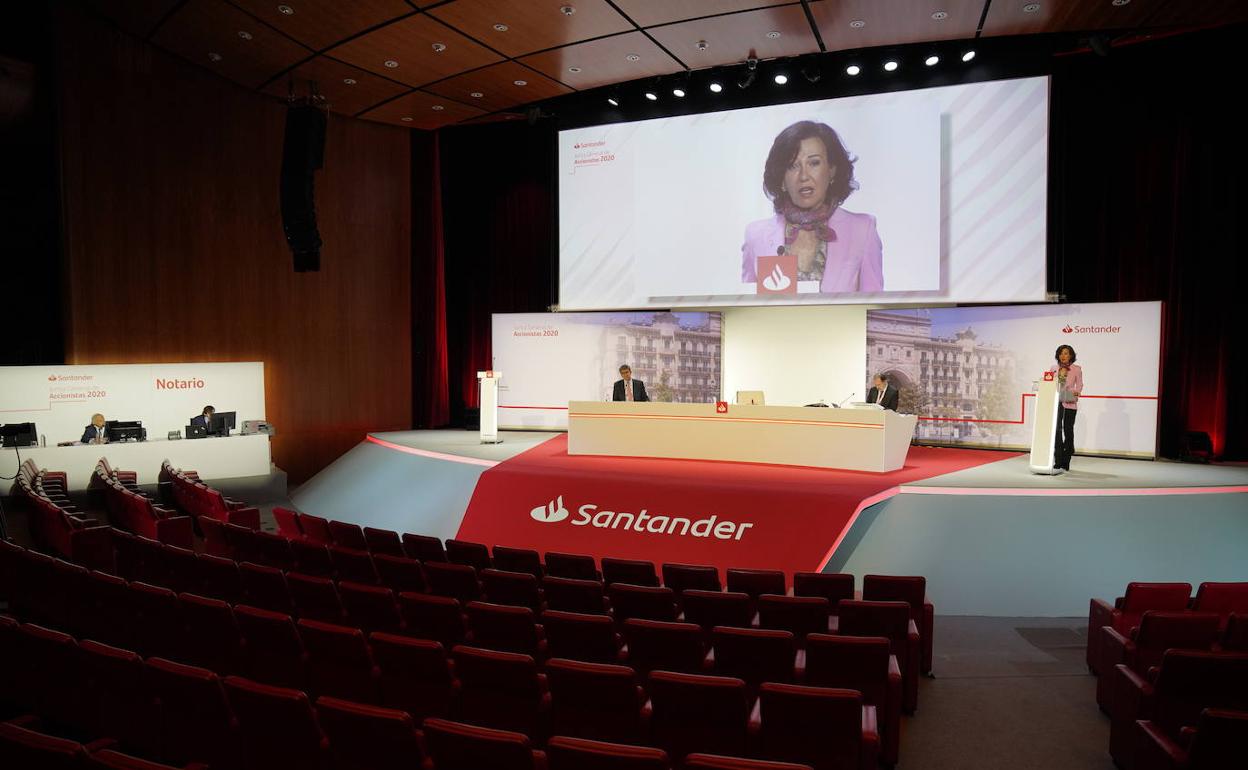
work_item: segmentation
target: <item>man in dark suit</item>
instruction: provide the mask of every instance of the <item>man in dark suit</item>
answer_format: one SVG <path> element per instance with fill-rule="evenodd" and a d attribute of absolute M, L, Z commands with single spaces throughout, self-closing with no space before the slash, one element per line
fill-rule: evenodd
<path fill-rule="evenodd" d="M 103 415 L 98 413 L 93 415 L 91 424 L 86 427 L 79 443 L 86 444 L 102 444 L 107 442 L 105 420 Z"/>
<path fill-rule="evenodd" d="M 190 425 L 195 426 L 203 426 L 206 433 L 212 433 L 212 419 L 216 409 L 213 406 L 209 405 L 204 407 L 201 415 L 191 418 Z"/>
<path fill-rule="evenodd" d="M 644 383 L 631 377 L 631 368 L 626 364 L 619 369 L 622 378 L 614 383 L 613 401 L 647 402 L 649 400 Z"/>
<path fill-rule="evenodd" d="M 868 390 L 866 399 L 868 403 L 878 404 L 885 409 L 896 411 L 899 398 L 899 391 L 888 383 L 888 376 L 882 373 L 876 375 L 874 379 L 874 386 Z"/>

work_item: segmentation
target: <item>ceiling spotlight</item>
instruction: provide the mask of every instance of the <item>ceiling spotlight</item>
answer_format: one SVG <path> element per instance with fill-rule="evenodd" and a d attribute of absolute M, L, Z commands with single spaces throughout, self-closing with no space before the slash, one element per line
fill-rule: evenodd
<path fill-rule="evenodd" d="M 211 62 L 220 62 L 223 57 L 219 53 L 215 52 L 209 52 L 207 55 Z"/>
<path fill-rule="evenodd" d="M 1111 5 L 1117 7 L 1121 7 L 1127 5 L 1131 0 L 1112 0 Z"/>
<path fill-rule="evenodd" d="M 607 98 L 607 103 L 614 107 L 618 107 L 619 103 L 616 97 L 612 96 Z"/>
<path fill-rule="evenodd" d="M 866 22 L 862 20 L 852 20 L 848 25 L 853 29 L 861 29 L 866 26 Z"/>
<path fill-rule="evenodd" d="M 508 25 L 502 23 L 498 23 L 493 25 L 493 29 L 498 32 L 505 32 L 509 30 Z"/>
<path fill-rule="evenodd" d="M 442 111 L 446 108 L 442 105 L 432 105 L 431 109 L 435 111 Z"/>
<path fill-rule="evenodd" d="M 925 59 L 925 65 L 929 67 L 936 65 L 939 61 L 939 57 L 936 55 L 931 55 Z"/>
<path fill-rule="evenodd" d="M 470 93 L 470 97 L 475 98 L 481 98 L 484 96 L 483 92 L 475 91 Z"/>
<path fill-rule="evenodd" d="M 766 33 L 766 37 L 769 39 L 777 39 L 781 37 L 781 32 L 772 30 Z"/>
<path fill-rule="evenodd" d="M 631 53 L 625 56 L 627 61 L 632 62 L 638 62 L 641 57 L 637 54 Z"/>
<path fill-rule="evenodd" d="M 568 68 L 568 72 L 575 74 L 582 72 L 582 68 L 575 66 L 571 66 Z"/>
<path fill-rule="evenodd" d="M 251 33 L 241 29 L 238 33 L 239 37 L 244 40 L 252 40 L 253 36 Z"/>
<path fill-rule="evenodd" d="M 846 74 L 850 76 L 855 76 L 859 75 L 861 71 L 861 66 L 854 64 L 850 64 L 846 69 Z"/>
<path fill-rule="evenodd" d="M 697 51 L 702 52 L 708 50 L 709 46 L 708 42 L 705 40 L 700 40 L 696 42 L 695 47 Z"/>
<path fill-rule="evenodd" d="M 651 101 L 657 101 L 658 97 L 655 93 L 648 91 L 644 93 L 645 98 Z"/>
<path fill-rule="evenodd" d="M 561 13 L 566 16 L 570 16 L 574 14 L 576 10 L 573 6 L 565 5 L 560 8 Z"/>
<path fill-rule="evenodd" d="M 353 78 L 343 78 L 343 83 L 346 85 L 357 85 L 357 80 Z"/>
<path fill-rule="evenodd" d="M 528 84 L 526 80 L 518 79 L 513 81 L 514 85 L 522 87 Z"/>
<path fill-rule="evenodd" d="M 398 67 L 399 63 L 395 60 L 387 60 L 383 62 L 385 67 L 393 69 Z"/>
<path fill-rule="evenodd" d="M 974 59 L 976 54 L 974 50 L 968 50 L 961 57 L 963 62 L 969 62 Z"/>
<path fill-rule="evenodd" d="M 888 60 L 883 66 L 884 70 L 888 72 L 894 72 L 898 67 L 898 63 L 892 60 Z"/>
<path fill-rule="evenodd" d="M 406 117 L 401 117 L 401 121 L 406 122 L 412 122 L 413 118 L 404 116 Z"/>
<path fill-rule="evenodd" d="M 439 53 L 444 52 L 447 48 L 446 44 L 440 42 L 436 42 L 431 45 L 433 51 Z"/>
<path fill-rule="evenodd" d="M 723 88 L 721 84 L 717 82 L 711 82 L 709 85 L 709 90 L 713 93 L 718 93 L 722 92 Z"/>
<path fill-rule="evenodd" d="M 783 85 L 787 84 L 788 80 L 788 76 L 782 73 L 778 73 L 773 77 L 774 82 L 778 85 Z"/>
<path fill-rule="evenodd" d="M 276 8 L 281 14 L 290 16 L 294 14 L 294 9 L 287 5 L 280 5 Z"/>
<path fill-rule="evenodd" d="M 936 11 L 931 14 L 931 18 L 934 20 L 941 21 L 947 19 L 949 14 L 945 11 Z"/>
<path fill-rule="evenodd" d="M 1029 3 L 1023 6 L 1023 11 L 1026 13 L 1034 13 L 1040 10 L 1040 3 Z"/>
<path fill-rule="evenodd" d="M 737 82 L 739 89 L 746 89 L 752 85 L 756 77 L 757 59 L 751 58 L 747 60 L 747 70 Z"/>
<path fill-rule="evenodd" d="M 681 88 L 677 87 L 672 90 L 673 95 L 679 98 L 683 98 L 687 93 Z"/>

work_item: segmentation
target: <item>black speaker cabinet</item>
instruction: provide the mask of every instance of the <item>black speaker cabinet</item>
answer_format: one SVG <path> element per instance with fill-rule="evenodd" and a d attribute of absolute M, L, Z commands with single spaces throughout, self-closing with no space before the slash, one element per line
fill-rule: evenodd
<path fill-rule="evenodd" d="M 314 191 L 314 172 L 323 167 L 326 124 L 326 114 L 321 108 L 305 105 L 298 105 L 288 108 L 285 130 L 281 175 L 280 198 L 283 226 L 287 242 L 292 252 L 295 272 L 319 271 L 322 241 L 317 226 Z"/>

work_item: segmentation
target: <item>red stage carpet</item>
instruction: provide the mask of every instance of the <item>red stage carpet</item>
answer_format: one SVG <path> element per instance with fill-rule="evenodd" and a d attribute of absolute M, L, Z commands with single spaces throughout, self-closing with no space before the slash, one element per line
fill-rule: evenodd
<path fill-rule="evenodd" d="M 826 563 L 860 510 L 891 495 L 900 484 L 1006 459 L 1015 453 L 912 446 L 905 468 L 888 474 L 709 461 L 581 456 L 567 455 L 567 434 L 561 434 L 481 474 L 458 533 L 460 539 L 514 547 L 666 562 L 678 562 L 791 571 L 816 571 Z"/>

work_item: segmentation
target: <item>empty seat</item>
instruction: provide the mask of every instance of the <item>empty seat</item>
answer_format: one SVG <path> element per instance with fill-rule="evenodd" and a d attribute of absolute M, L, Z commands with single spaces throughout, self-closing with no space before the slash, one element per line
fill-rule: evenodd
<path fill-rule="evenodd" d="M 238 566 L 244 589 L 244 601 L 247 605 L 279 613 L 290 614 L 294 609 L 292 605 L 284 573 L 279 569 L 248 562 L 244 562 Z"/>
<path fill-rule="evenodd" d="M 621 622 L 631 618 L 638 618 L 665 621 L 674 621 L 678 618 L 674 591 L 666 587 L 649 587 L 632 584 L 614 583 L 609 588 L 611 603 L 616 621 Z"/>
<path fill-rule="evenodd" d="M 493 568 L 504 571 L 527 573 L 539 579 L 545 574 L 539 553 L 535 550 L 505 547 L 496 545 L 493 549 Z"/>
<path fill-rule="evenodd" d="M 1248 652 L 1248 614 L 1233 613 L 1228 618 L 1225 630 L 1219 648 L 1226 651 L 1239 651 Z"/>
<path fill-rule="evenodd" d="M 603 581 L 608 587 L 615 583 L 622 583 L 632 585 L 658 587 L 659 583 L 654 564 L 648 561 L 607 558 L 601 560 Z"/>
<path fill-rule="evenodd" d="M 340 546 L 331 546 L 329 550 L 332 562 L 336 573 L 339 580 L 372 585 L 379 584 L 379 578 L 371 556 L 366 550 L 349 548 Z"/>
<path fill-rule="evenodd" d="M 1196 612 L 1212 612 L 1220 616 L 1223 628 L 1230 613 L 1248 613 L 1248 582 L 1205 582 L 1200 584 L 1191 605 L 1191 609 Z"/>
<path fill-rule="evenodd" d="M 759 702 L 760 727 L 758 734 L 758 754 L 763 758 L 780 761 L 799 762 L 818 770 L 873 770 L 877 767 L 879 740 L 874 707 L 864 706 L 859 692 L 850 690 L 768 683 L 760 687 Z"/>
<path fill-rule="evenodd" d="M 226 535 L 227 523 L 205 516 L 197 517 L 196 521 L 204 537 L 204 543 L 205 553 L 233 560 L 235 550 Z"/>
<path fill-rule="evenodd" d="M 402 556 L 374 553 L 372 558 L 382 585 L 398 593 L 403 591 L 424 592 L 427 588 L 423 570 L 419 561 Z"/>
<path fill-rule="evenodd" d="M 295 569 L 296 563 L 288 538 L 279 534 L 253 530 L 250 534 L 251 548 L 255 558 L 259 563 L 283 570 Z"/>
<path fill-rule="evenodd" d="M 557 735 L 548 742 L 546 751 L 549 770 L 669 770 L 670 764 L 666 753 L 662 749 L 612 743 Z"/>
<path fill-rule="evenodd" d="M 469 623 L 471 644 L 476 647 L 526 654 L 539 659 L 545 656 L 541 643 L 541 637 L 532 611 L 526 607 L 515 607 L 482 602 L 471 602 L 465 608 Z"/>
<path fill-rule="evenodd" d="M 240 677 L 231 676 L 223 680 L 230 704 L 237 718 L 245 746 L 246 766 L 250 770 L 270 770 L 277 767 L 306 768 L 325 770 L 330 766 L 326 741 L 307 696 L 298 690 L 260 684 Z"/>
<path fill-rule="evenodd" d="M 454 598 L 465 604 L 480 598 L 480 587 L 475 568 L 466 565 L 436 562 L 422 562 L 429 590 L 436 595 Z"/>
<path fill-rule="evenodd" d="M 855 599 L 855 579 L 852 574 L 834 573 L 795 572 L 793 579 L 793 596 L 821 596 L 828 600 L 831 613 L 835 615 L 839 608 L 839 602 L 843 599 Z"/>
<path fill-rule="evenodd" d="M 1143 613 L 1148 610 L 1179 611 L 1187 609 L 1190 602 L 1191 583 L 1157 583 L 1133 582 L 1128 585 L 1123 597 L 1116 599 L 1112 604 L 1104 599 L 1093 598 L 1090 602 L 1087 641 L 1086 662 L 1093 673 L 1098 673 L 1100 657 L 1101 627 L 1110 626 L 1124 635 L 1138 625 Z"/>
<path fill-rule="evenodd" d="M 686 590 L 691 589 L 710 591 L 718 591 L 722 590 L 718 569 L 712 566 L 666 563 L 662 565 L 663 585 L 675 591 L 678 595 Z"/>
<path fill-rule="evenodd" d="M 401 540 L 398 533 L 392 530 L 382 529 L 371 527 L 364 527 L 363 532 L 366 549 L 375 556 L 380 555 L 387 555 L 397 557 L 406 557 Z"/>
<path fill-rule="evenodd" d="M 864 705 L 875 706 L 880 736 L 880 757 L 882 764 L 897 765 L 899 754 L 902 696 L 902 680 L 900 668 L 890 650 L 889 640 L 882 637 L 865 637 L 813 634 L 807 638 L 804 684 L 815 686 L 854 690 L 861 693 Z"/>
<path fill-rule="evenodd" d="M 449 539 L 445 541 L 446 558 L 450 563 L 470 566 L 479 572 L 484 569 L 492 568 L 493 564 L 488 549 L 484 544 L 456 539 Z"/>
<path fill-rule="evenodd" d="M 291 572 L 286 577 L 288 590 L 296 615 L 301 618 L 341 624 L 346 622 L 346 614 L 341 602 L 335 582 L 327 578 L 317 577 Z"/>
<path fill-rule="evenodd" d="M 696 675 L 656 670 L 649 675 L 648 691 L 652 708 L 651 733 L 654 744 L 665 749 L 674 762 L 680 763 L 688 753 L 698 752 L 738 756 L 745 756 L 747 727 L 750 709 L 745 683 L 735 678 Z"/>
<path fill-rule="evenodd" d="M 561 658 L 604 663 L 616 663 L 622 660 L 621 641 L 611 617 L 604 615 L 575 613 L 548 610 L 541 617 L 547 648 L 547 654 L 552 658 Z"/>
<path fill-rule="evenodd" d="M 467 630 L 459 600 L 447 597 L 405 592 L 398 595 L 398 602 L 405 629 L 404 633 L 409 636 L 436 641 L 449 649 L 466 640 Z"/>
<path fill-rule="evenodd" d="M 594 558 L 588 555 L 562 553 L 558 552 L 547 552 L 545 560 L 545 572 L 546 576 L 583 580 L 602 581 L 602 574 L 598 571 Z"/>
<path fill-rule="evenodd" d="M 546 608 L 559 611 L 594 614 L 608 612 L 603 585 L 600 581 L 547 576 L 541 582 Z"/>
<path fill-rule="evenodd" d="M 808 765 L 733 757 L 700 753 L 688 755 L 683 768 L 705 770 L 812 770 Z"/>
<path fill-rule="evenodd" d="M 352 523 L 333 520 L 328 520 L 328 526 L 334 545 L 350 549 L 368 551 L 367 541 L 360 525 Z"/>
<path fill-rule="evenodd" d="M 741 627 L 746 628 L 751 627 L 754 614 L 750 596 L 744 593 L 734 592 L 716 592 L 697 590 L 688 590 L 682 596 L 684 619 L 688 622 L 698 624 L 708 635 L 715 626 Z"/>
<path fill-rule="evenodd" d="M 405 626 L 400 615 L 393 590 L 383 587 L 342 581 L 338 583 L 339 594 L 348 618 L 348 624 L 362 629 L 367 633 L 378 631 L 393 633 L 405 633 Z"/>
<path fill-rule="evenodd" d="M 444 717 L 448 715 L 455 686 L 444 648 L 436 641 L 409 638 L 385 633 L 375 633 L 369 636 L 374 659 L 380 670 L 380 700 L 382 705 L 409 713 L 417 724 L 431 716 Z"/>
<path fill-rule="evenodd" d="M 363 633 L 358 629 L 301 618 L 297 626 L 307 657 L 308 678 L 311 692 L 350 700 L 361 703 L 376 703 L 379 699 L 378 683 L 380 672 L 373 659 L 370 647 Z"/>
<path fill-rule="evenodd" d="M 447 561 L 446 553 L 442 541 L 436 537 L 404 533 L 401 538 L 406 556 L 424 562 L 443 562 Z"/>
<path fill-rule="evenodd" d="M 920 652 L 920 637 L 916 626 L 910 617 L 910 608 L 905 602 L 874 602 L 850 600 L 843 600 L 840 604 L 839 635 L 848 636 L 884 637 L 889 640 L 891 654 L 896 657 L 902 676 L 902 711 L 908 714 L 917 709 L 919 668 L 921 663 Z"/>
<path fill-rule="evenodd" d="M 791 597 L 775 595 L 762 595 L 758 601 L 759 618 L 757 623 L 763 628 L 786 630 L 792 632 L 799 647 L 803 647 L 808 633 L 826 633 L 829 629 L 829 606 L 826 599 L 819 597 Z"/>
<path fill-rule="evenodd" d="M 126 578 L 130 581 L 141 581 L 153 585 L 164 586 L 168 581 L 169 567 L 166 561 L 163 543 L 156 540 L 141 536 L 137 536 L 131 541 L 133 550 L 138 559 L 137 567 L 132 577 Z"/>
<path fill-rule="evenodd" d="M 135 624 L 132 637 L 137 651 L 146 656 L 174 657 L 179 655 L 184 645 L 177 595 L 169 589 L 134 581 L 129 586 L 129 598 Z"/>
<path fill-rule="evenodd" d="M 638 618 L 632 618 L 624 622 L 622 629 L 629 649 L 629 662 L 640 674 L 655 670 L 678 671 L 692 673 L 703 671 L 706 654 L 705 640 L 700 627 L 693 624 L 647 620 Z"/>
<path fill-rule="evenodd" d="M 144 663 L 143 681 L 150 694 L 159 704 L 156 714 L 160 748 L 159 755 L 164 760 L 178 763 L 199 762 L 215 767 L 236 767 L 241 760 L 241 744 L 221 680 L 218 675 L 209 669 L 185 665 L 158 658 L 150 658 Z"/>
<path fill-rule="evenodd" d="M 131 602 L 132 593 L 127 583 L 119 577 L 93 571 L 88 575 L 87 588 L 89 596 L 86 608 L 88 616 L 75 625 L 85 630 L 85 637 L 125 649 L 133 649 L 136 621 Z"/>
<path fill-rule="evenodd" d="M 327 519 L 305 513 L 300 513 L 298 517 L 301 531 L 307 540 L 327 546 L 332 545 L 334 541 Z"/>
<path fill-rule="evenodd" d="M 271 510 L 278 528 L 278 534 L 290 540 L 302 540 L 304 536 L 299 520 L 299 512 L 278 506 Z"/>
<path fill-rule="evenodd" d="M 0 722 L 0 760 L 7 768 L 29 768 L 41 770 L 82 770 L 87 756 L 85 748 L 76 741 L 50 735 L 17 724 Z"/>
<path fill-rule="evenodd" d="M 1141 770 L 1219 770 L 1243 765 L 1248 743 L 1248 713 L 1219 709 L 1205 709 L 1194 728 L 1186 728 L 1183 735 L 1176 739 L 1150 720 L 1139 721 L 1137 733 L 1141 735 L 1140 746 L 1136 757 L 1137 767 Z"/>
<path fill-rule="evenodd" d="M 240 632 L 245 642 L 245 654 L 242 669 L 253 680 L 282 687 L 307 689 L 306 666 L 306 653 L 294 623 L 289 615 L 251 607 L 239 604 L 233 612 Z"/>
<path fill-rule="evenodd" d="M 461 686 L 453 706 L 456 718 L 470 723 L 500 729 L 517 731 L 534 738 L 542 735 L 544 716 L 543 698 L 545 693 L 544 684 L 538 674 L 535 661 L 531 656 L 483 649 L 460 645 L 452 651 L 456 674 Z"/>
<path fill-rule="evenodd" d="M 1132 630 L 1129 637 L 1125 637 L 1111 627 L 1102 627 L 1101 657 L 1096 694 L 1097 703 L 1104 709 L 1108 707 L 1109 692 L 1115 666 L 1122 663 L 1142 676 L 1146 676 L 1149 669 L 1159 665 L 1166 650 L 1173 648 L 1211 650 L 1220 639 L 1219 616 L 1212 612 L 1176 612 L 1148 611 L 1143 614 L 1139 626 Z"/>
<path fill-rule="evenodd" d="M 717 627 L 712 632 L 712 652 L 707 655 L 715 674 L 743 679 L 753 692 L 764 682 L 788 683 L 795 680 L 796 648 L 794 636 L 791 632 L 781 630 Z"/>
<path fill-rule="evenodd" d="M 197 558 L 197 567 L 199 578 L 199 589 L 189 592 L 204 596 L 219 599 L 233 604 L 242 602 L 245 594 L 242 578 L 237 563 L 231 559 L 202 552 Z"/>
<path fill-rule="evenodd" d="M 111 749 L 106 749 L 87 754 L 83 767 L 89 770 L 188 770 L 188 768 L 157 762 L 127 754 Z M 199 766 L 192 763 L 188 767 L 194 770 L 198 770 Z"/>
<path fill-rule="evenodd" d="M 920 576 L 889 576 L 868 574 L 863 579 L 863 599 L 869 601 L 904 601 L 909 605 L 911 618 L 915 623 L 920 635 L 920 672 L 926 674 L 931 672 L 934 629 L 934 607 L 926 598 L 926 579 Z"/>
<path fill-rule="evenodd" d="M 84 701 L 84 723 L 89 735 L 106 736 L 116 739 L 127 749 L 150 755 L 159 749 L 157 732 L 155 726 L 156 712 L 153 701 L 142 682 L 143 663 L 138 654 L 85 639 L 78 646 L 82 659 L 83 680 L 80 695 Z"/>
<path fill-rule="evenodd" d="M 787 594 L 786 580 L 784 572 L 779 570 L 743 569 L 727 569 L 727 591 L 744 593 L 755 599 L 764 594 L 783 595 Z"/>
<path fill-rule="evenodd" d="M 230 605 L 222 600 L 182 593 L 179 597 L 179 608 L 183 626 L 185 645 L 179 655 L 180 661 L 203 667 L 222 675 L 243 671 L 242 648 L 242 637 L 236 623 L 233 610 Z"/>
<path fill-rule="evenodd" d="M 163 549 L 165 561 L 168 568 L 166 583 L 159 584 L 177 593 L 188 591 L 194 592 L 201 589 L 199 561 L 196 553 L 192 550 L 172 545 L 165 545 Z"/>
<path fill-rule="evenodd" d="M 427 749 L 436 770 L 535 770 L 544 765 L 542 755 L 533 751 L 529 739 L 521 733 L 493 729 L 441 719 L 432 718 L 424 722 L 424 732 Z"/>
<path fill-rule="evenodd" d="M 407 770 L 421 767 L 423 756 L 412 716 L 402 711 L 366 705 L 332 697 L 322 696 L 316 700 L 316 710 L 319 722 L 328 740 L 335 767 L 339 770 Z"/>
<path fill-rule="evenodd" d="M 10 665 L 19 660 L 22 664 L 13 666 L 15 698 L 24 713 L 36 713 L 56 723 L 72 725 L 83 723 L 83 699 L 80 692 L 83 682 L 83 663 L 78 647 L 69 635 L 32 624 L 23 624 L 18 627 L 12 642 Z"/>
<path fill-rule="evenodd" d="M 540 612 L 542 605 L 542 598 L 537 578 L 530 573 L 502 571 L 497 569 L 485 569 L 478 572 L 485 600 L 493 604 L 508 605 L 528 608 L 534 612 Z"/>
<path fill-rule="evenodd" d="M 307 540 L 292 540 L 290 544 L 291 550 L 295 563 L 295 568 L 299 573 L 320 577 L 335 577 L 334 565 L 329 553 L 328 547 L 324 544 Z"/>
<path fill-rule="evenodd" d="M 644 694 L 637 682 L 634 670 L 628 666 L 592 663 L 562 659 L 551 659 L 546 668 L 551 707 L 551 734 L 628 743 L 642 742 L 645 738 L 643 716 Z"/>

